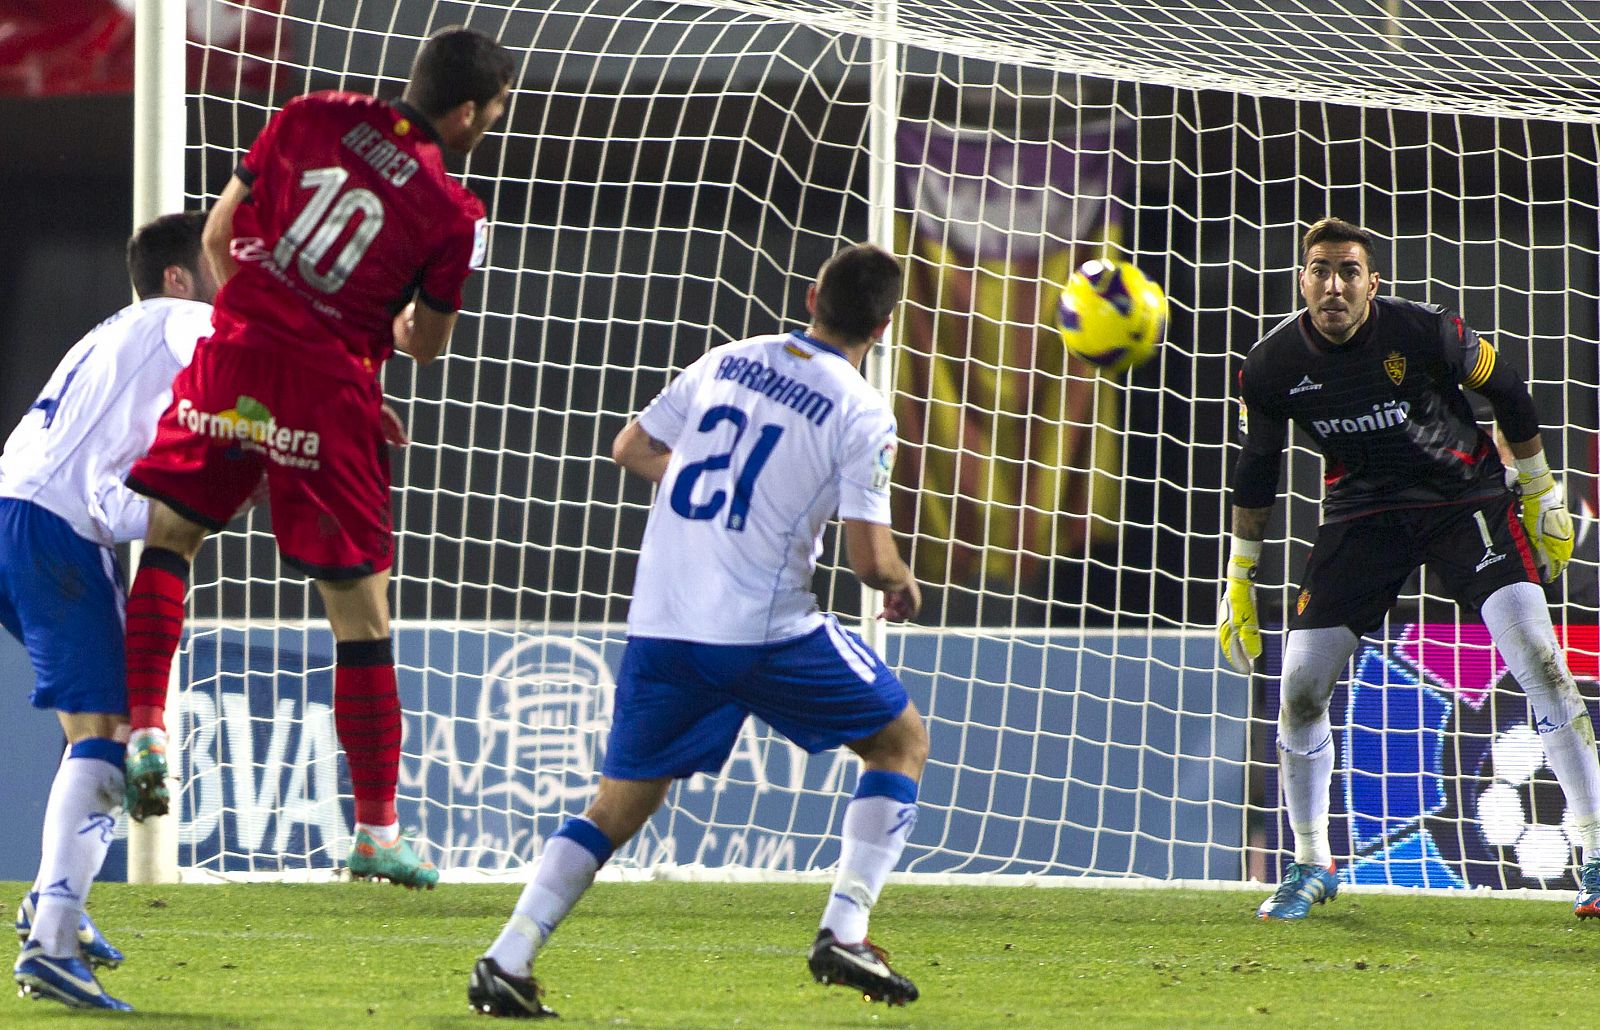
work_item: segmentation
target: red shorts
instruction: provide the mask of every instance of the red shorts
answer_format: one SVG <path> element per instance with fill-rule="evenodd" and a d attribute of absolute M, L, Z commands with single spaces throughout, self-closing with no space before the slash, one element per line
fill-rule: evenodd
<path fill-rule="evenodd" d="M 192 363 L 173 381 L 173 403 L 161 418 L 152 448 L 129 472 L 128 485 L 139 493 L 164 502 L 182 516 L 215 532 L 229 522 L 266 473 L 274 535 L 283 559 L 315 579 L 353 579 L 391 568 L 393 555 L 388 448 L 381 429 L 382 392 L 378 382 L 329 375 L 272 349 L 248 347 L 214 339 L 200 343 Z"/>

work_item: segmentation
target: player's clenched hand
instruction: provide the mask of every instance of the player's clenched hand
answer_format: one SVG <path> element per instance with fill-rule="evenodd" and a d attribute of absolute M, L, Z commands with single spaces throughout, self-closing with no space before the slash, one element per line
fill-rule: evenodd
<path fill-rule="evenodd" d="M 921 604 L 920 590 L 914 579 L 908 579 L 905 587 L 884 592 L 884 605 L 879 617 L 893 621 L 904 621 L 915 617 L 920 610 Z"/>
<path fill-rule="evenodd" d="M 1253 587 L 1257 563 L 1256 559 L 1235 553 L 1229 559 L 1218 615 L 1218 641 L 1223 657 L 1236 672 L 1246 675 L 1252 673 L 1254 660 L 1262 654 L 1262 644 Z"/>
<path fill-rule="evenodd" d="M 404 423 L 400 415 L 388 403 L 384 403 L 381 408 L 380 415 L 381 430 L 385 439 L 391 446 L 404 448 L 411 442 Z"/>
<path fill-rule="evenodd" d="M 1521 520 L 1534 549 L 1537 562 L 1546 583 L 1554 582 L 1561 574 L 1571 557 L 1574 546 L 1574 530 L 1566 504 L 1564 487 L 1549 472 L 1522 483 Z"/>

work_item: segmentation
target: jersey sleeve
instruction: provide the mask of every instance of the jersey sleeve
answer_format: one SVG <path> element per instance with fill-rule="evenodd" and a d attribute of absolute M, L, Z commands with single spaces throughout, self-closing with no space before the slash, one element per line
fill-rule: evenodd
<path fill-rule="evenodd" d="M 462 306 L 462 288 L 469 273 L 483 264 L 487 253 L 487 220 L 482 203 L 471 197 L 452 215 L 449 222 L 451 227 L 424 267 L 417 298 L 434 310 L 447 314 L 457 312 Z"/>
<path fill-rule="evenodd" d="M 1248 364 L 1240 371 L 1238 438 L 1243 449 L 1234 468 L 1233 487 L 1233 503 L 1239 507 L 1255 509 L 1272 506 L 1276 500 L 1282 451 L 1287 443 L 1287 421 L 1282 415 L 1272 410 L 1252 388 Z"/>
<path fill-rule="evenodd" d="M 839 518 L 891 525 L 890 502 L 890 486 L 897 446 L 896 425 L 892 415 L 881 409 L 862 414 L 846 427 L 839 462 L 840 485 Z"/>
<path fill-rule="evenodd" d="M 667 385 L 645 408 L 638 416 L 639 425 L 650 437 L 672 449 L 676 446 L 686 424 L 694 392 L 711 359 L 709 353 L 698 359 Z"/>
<path fill-rule="evenodd" d="M 1468 389 L 1477 390 L 1489 379 L 1497 364 L 1497 353 L 1490 343 L 1483 339 L 1454 312 L 1446 310 L 1440 313 L 1440 336 L 1444 357 L 1454 376 L 1455 382 Z"/>

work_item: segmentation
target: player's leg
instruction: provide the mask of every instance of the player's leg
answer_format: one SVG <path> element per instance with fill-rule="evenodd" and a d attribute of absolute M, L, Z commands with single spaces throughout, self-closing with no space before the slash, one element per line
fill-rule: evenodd
<path fill-rule="evenodd" d="M 45 812 L 40 868 L 33 887 L 18 909 L 16 926 L 24 947 L 14 967 L 14 978 L 25 992 L 79 1007 L 128 1009 L 101 988 L 85 957 L 112 966 L 123 958 L 89 923 L 84 908 L 90 886 L 104 859 L 122 792 L 122 740 L 126 734 L 119 576 L 112 553 L 81 538 L 60 518 L 27 502 L 0 500 L 0 623 L 24 644 L 35 672 L 34 707 L 56 709 L 70 745 L 55 775 Z"/>
<path fill-rule="evenodd" d="M 539 1001 L 541 990 L 532 976 L 532 964 L 545 943 L 591 885 L 597 873 L 617 847 L 632 839 L 664 801 L 671 780 L 667 776 L 646 780 L 621 780 L 602 777 L 595 798 L 582 817 L 569 819 L 549 838 L 506 926 L 475 966 L 468 988 L 469 1004 L 480 1013 L 502 1016 L 540 1017 L 555 1014 Z"/>
<path fill-rule="evenodd" d="M 16 925 L 20 939 L 39 941 L 47 955 L 66 957 L 79 953 L 92 964 L 115 969 L 125 957 L 101 935 L 86 912 L 88 892 L 103 863 L 115 823 L 114 811 L 123 801 L 123 743 L 129 727 L 122 714 L 62 712 L 58 714 L 68 745 L 53 781 L 44 816 L 41 862 L 32 890 L 18 910 Z"/>
<path fill-rule="evenodd" d="M 127 760 L 127 804 L 131 819 L 166 814 L 169 805 L 164 712 L 172 659 L 181 637 L 190 565 L 207 533 L 221 530 L 251 495 L 261 479 L 264 464 L 258 451 L 245 450 L 245 438 L 256 424 L 236 411 L 244 394 L 267 396 L 261 388 L 281 363 L 219 342 L 215 337 L 173 381 L 173 403 L 161 417 L 150 449 L 129 471 L 127 486 L 151 499 L 149 525 L 127 603 L 127 685 L 131 730 Z"/>
<path fill-rule="evenodd" d="M 1282 789 L 1294 842 L 1294 855 L 1277 890 L 1257 910 L 1262 919 L 1304 919 L 1313 904 L 1324 902 L 1338 893 L 1328 838 L 1329 798 L 1335 755 L 1328 709 L 1333 690 L 1359 640 L 1346 626 L 1290 630 L 1284 648 L 1277 741 Z"/>
<path fill-rule="evenodd" d="M 743 676 L 757 658 L 757 649 L 690 644 L 686 642 L 632 638 L 629 642 L 620 667 L 599 790 L 583 817 L 568 819 L 547 842 L 508 924 L 474 968 L 467 994 L 474 1011 L 497 1016 L 521 1017 L 554 1015 L 539 1002 L 540 988 L 532 976 L 533 960 L 615 850 L 632 838 L 660 806 L 673 779 L 722 768 L 747 714 L 742 707 L 726 703 L 725 681 Z"/>
<path fill-rule="evenodd" d="M 1284 803 L 1294 840 L 1294 854 L 1277 889 L 1256 910 L 1261 919 L 1295 920 L 1307 917 L 1312 906 L 1334 898 L 1339 887 L 1328 838 L 1329 798 L 1336 757 L 1328 708 L 1333 691 L 1359 641 L 1358 633 L 1379 625 L 1417 563 L 1405 559 L 1414 549 L 1407 516 L 1387 514 L 1322 525 L 1319 529 L 1286 634 L 1280 683 L 1277 746 Z"/>
<path fill-rule="evenodd" d="M 151 499 L 148 531 L 126 606 L 126 674 L 131 732 L 126 747 L 126 802 L 130 817 L 139 821 L 153 815 L 165 815 L 170 805 L 164 714 L 173 657 L 181 639 L 190 565 L 210 529 L 187 518 L 162 501 Z"/>
<path fill-rule="evenodd" d="M 1581 847 L 1580 892 L 1573 909 L 1580 918 L 1600 917 L 1600 763 L 1590 714 L 1564 659 L 1556 637 L 1543 590 L 1530 582 L 1504 586 L 1484 600 L 1481 609 L 1482 618 L 1509 670 L 1525 692 L 1545 756 L 1565 795 L 1567 811 Z"/>
<path fill-rule="evenodd" d="M 423 861 L 400 833 L 395 805 L 402 732 L 402 721 L 389 626 L 388 587 L 390 574 L 386 570 L 349 579 L 320 579 L 316 581 L 336 643 L 334 714 L 336 731 L 350 770 L 355 806 L 355 838 L 347 865 L 354 876 L 386 879 L 411 888 L 433 888 L 439 879 L 433 863 Z"/>
<path fill-rule="evenodd" d="M 889 874 L 897 865 L 915 822 L 918 785 L 928 751 L 928 737 L 921 717 L 896 676 L 862 640 L 829 616 L 821 627 L 806 637 L 772 646 L 758 674 L 738 684 L 738 695 L 756 715 L 810 753 L 846 745 L 863 758 L 864 767 L 843 818 L 841 857 L 832 889 L 807 959 L 815 980 L 850 987 L 870 998 L 898 1006 L 917 999 L 917 987 L 887 964 L 885 953 L 867 938 L 869 915 Z"/>
<path fill-rule="evenodd" d="M 1454 595 L 1466 606 L 1477 608 L 1506 665 L 1525 692 L 1545 755 L 1565 794 L 1568 815 L 1576 831 L 1582 853 L 1580 891 L 1573 910 L 1581 917 L 1600 916 L 1600 765 L 1591 718 L 1560 650 L 1533 555 L 1512 497 L 1508 494 L 1476 506 L 1463 506 L 1450 522 L 1441 521 L 1430 555 L 1430 569 L 1437 569 Z"/>

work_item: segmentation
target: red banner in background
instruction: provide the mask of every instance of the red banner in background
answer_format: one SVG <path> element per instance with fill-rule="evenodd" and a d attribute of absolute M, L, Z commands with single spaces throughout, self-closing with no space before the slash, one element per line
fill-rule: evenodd
<path fill-rule="evenodd" d="M 134 29 L 131 0 L 0 0 L 0 96 L 49 96 L 128 93 L 134 86 Z M 265 91 L 271 87 L 278 55 L 289 39 L 281 18 L 284 0 L 256 0 L 241 6 L 191 0 L 188 4 L 188 82 L 192 86 L 202 82 L 232 89 L 237 82 L 244 90 Z"/>

